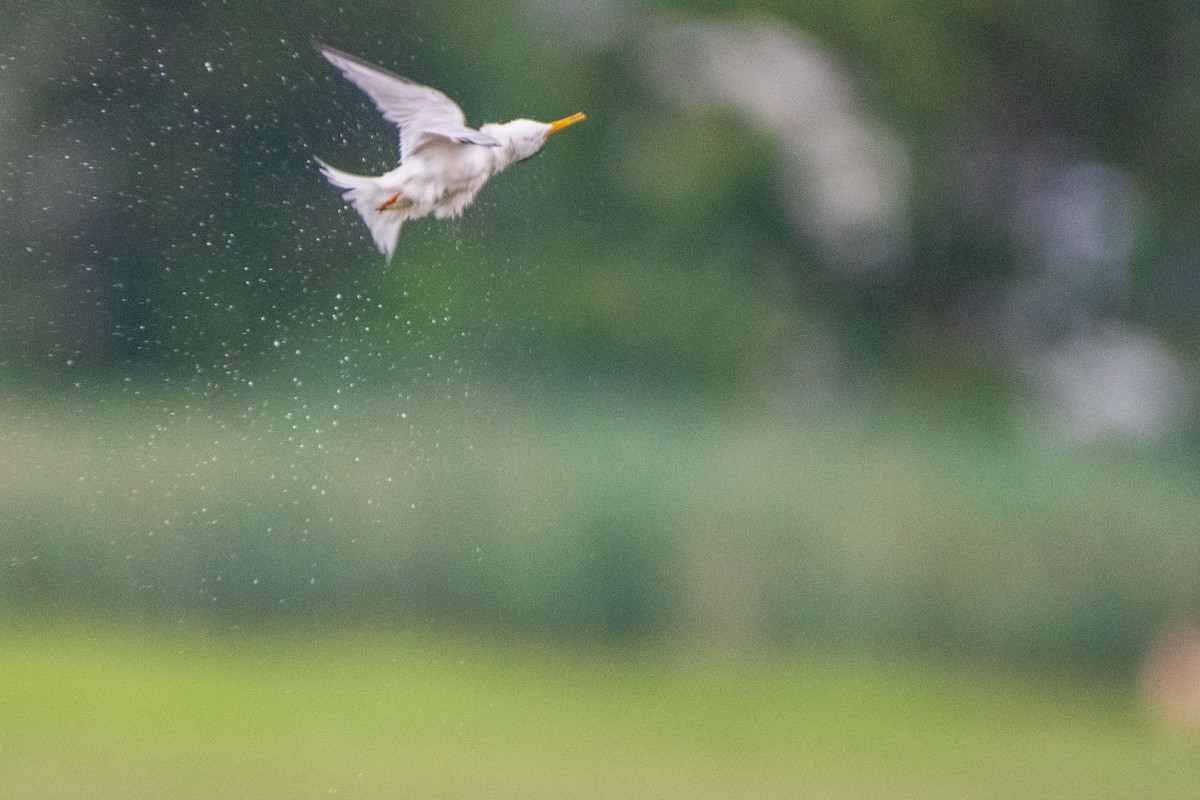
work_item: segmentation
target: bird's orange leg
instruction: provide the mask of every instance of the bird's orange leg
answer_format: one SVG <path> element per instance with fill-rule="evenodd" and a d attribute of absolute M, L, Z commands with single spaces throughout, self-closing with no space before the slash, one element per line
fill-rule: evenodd
<path fill-rule="evenodd" d="M 390 208 L 401 199 L 401 193 L 397 192 L 380 205 L 377 210 L 380 212 L 384 211 Z"/>

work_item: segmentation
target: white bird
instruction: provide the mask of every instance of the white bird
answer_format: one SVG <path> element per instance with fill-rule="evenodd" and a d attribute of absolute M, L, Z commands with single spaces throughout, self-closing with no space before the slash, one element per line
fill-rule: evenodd
<path fill-rule="evenodd" d="M 378 177 L 346 173 L 314 157 L 330 184 L 345 190 L 342 197 L 357 210 L 371 233 L 376 247 L 391 261 L 404 221 L 430 216 L 442 219 L 459 217 L 491 176 L 539 151 L 549 135 L 586 118 L 582 112 L 548 123 L 519 119 L 504 124 L 486 124 L 476 130 L 466 126 L 465 115 L 459 106 L 442 92 L 414 82 L 314 40 L 314 48 L 370 97 L 383 116 L 400 127 L 400 166 Z"/>

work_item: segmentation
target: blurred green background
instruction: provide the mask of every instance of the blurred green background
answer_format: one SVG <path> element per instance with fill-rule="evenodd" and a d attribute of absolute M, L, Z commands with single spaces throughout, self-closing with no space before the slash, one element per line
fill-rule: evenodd
<path fill-rule="evenodd" d="M 1185 797 L 1200 791 L 1200 470 L 1195 359 L 1200 343 L 1200 4 L 1193 2 L 635 2 L 631 0 L 403 3 L 63 2 L 0 5 L 0 763 L 17 797 L 97 797 Z M 489 184 L 462 220 L 409 222 L 390 268 L 310 158 L 371 175 L 396 166 L 396 130 L 308 44 L 313 36 L 454 96 L 472 124 L 586 111 L 589 119 Z"/>

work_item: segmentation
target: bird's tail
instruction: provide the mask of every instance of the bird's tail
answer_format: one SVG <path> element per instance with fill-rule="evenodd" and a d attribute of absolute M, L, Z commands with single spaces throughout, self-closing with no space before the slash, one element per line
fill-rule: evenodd
<path fill-rule="evenodd" d="M 380 211 L 381 206 L 385 207 L 395 200 L 395 192 L 381 186 L 379 177 L 357 175 L 334 168 L 319 158 L 314 157 L 324 175 L 333 186 L 346 190 L 342 196 L 359 214 L 368 228 L 379 251 L 385 255 L 389 264 L 395 251 L 402 225 L 406 217 L 397 210 Z"/>

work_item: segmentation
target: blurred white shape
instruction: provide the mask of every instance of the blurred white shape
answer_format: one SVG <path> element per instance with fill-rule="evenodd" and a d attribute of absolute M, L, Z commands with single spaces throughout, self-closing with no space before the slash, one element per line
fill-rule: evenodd
<path fill-rule="evenodd" d="M 1191 394 L 1189 383 L 1181 365 L 1156 337 L 1114 324 L 1108 324 L 1090 332 L 1078 334 L 1043 352 L 1036 360 L 1035 374 L 1046 399 L 1054 433 L 1065 439 L 1079 441 L 1108 437 L 1148 440 L 1161 436 L 1182 420 Z"/>
<path fill-rule="evenodd" d="M 967 158 L 963 197 L 967 209 L 1009 229 L 1022 275 L 1003 293 L 1000 338 L 1017 370 L 1033 378 L 1045 420 L 1059 437 L 1077 442 L 1106 437 L 1148 440 L 1161 436 L 1182 421 L 1196 388 L 1181 364 L 1154 334 L 1138 331 L 1119 321 L 1129 303 L 1129 267 L 1142 200 L 1134 182 L 1118 167 L 1079 156 L 1078 148 L 1057 140 L 1039 140 L 1017 144 L 985 143 Z"/>
<path fill-rule="evenodd" d="M 1123 172 L 1109 164 L 1087 161 L 1071 161 L 1059 165 L 1053 181 L 1032 196 L 1027 206 L 1017 210 L 1024 228 L 1038 237 L 1037 245 L 1049 271 L 1074 274 L 1089 273 L 1093 279 L 1107 282 L 1110 274 L 1123 282 L 1126 264 L 1132 250 L 1135 197 L 1133 189 Z"/>
<path fill-rule="evenodd" d="M 1023 143 L 981 142 L 964 158 L 960 201 L 964 209 L 993 226 L 1006 228 L 1016 249 L 1016 263 L 1022 274 L 1004 293 L 1002 337 L 1018 357 L 1124 312 L 1129 298 L 1128 267 L 1133 248 L 1137 220 L 1144 206 L 1134 181 L 1116 166 L 1078 156 L 1078 148 L 1056 140 L 1037 140 Z"/>
<path fill-rule="evenodd" d="M 688 110 L 716 106 L 735 109 L 779 143 L 784 157 L 783 199 L 796 229 L 822 243 L 839 267 L 848 271 L 867 271 L 902 262 L 908 250 L 909 159 L 900 141 L 864 108 L 846 71 L 813 39 L 780 23 L 763 18 L 743 18 L 734 20 L 665 23 L 651 26 L 641 41 L 642 64 L 652 89 L 664 99 Z"/>
<path fill-rule="evenodd" d="M 520 0 L 520 6 L 531 24 L 540 25 L 553 34 L 555 39 L 566 40 L 575 48 L 597 49 L 609 45 L 625 33 L 639 14 L 635 13 L 640 5 L 636 0 Z"/>
<path fill-rule="evenodd" d="M 1122 310 L 1128 300 L 1128 264 L 1132 250 L 1136 212 L 1139 205 L 1137 193 L 1124 173 L 1112 165 L 1043 153 L 1020 159 L 1016 172 L 1015 191 L 1009 223 L 1027 273 L 1012 290 L 1009 325 L 1021 335 L 1060 336 L 1063 330 L 1086 326 L 1092 321 Z"/>
<path fill-rule="evenodd" d="M 1032 375 L 1046 421 L 1058 437 L 1076 442 L 1108 437 L 1150 441 L 1180 424 L 1195 391 L 1182 366 L 1157 337 L 1120 322 L 1129 302 L 1129 264 L 1142 199 L 1128 175 L 1110 164 L 1085 159 L 1056 142 L 1032 142 L 1018 148 L 982 149 L 971 166 L 969 199 L 978 211 L 1007 225 L 1015 243 L 1023 275 L 1007 290 L 1002 337 L 1018 370 Z"/>

